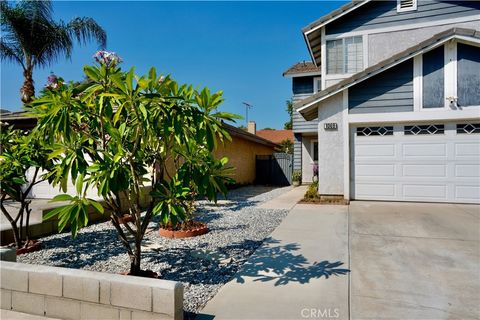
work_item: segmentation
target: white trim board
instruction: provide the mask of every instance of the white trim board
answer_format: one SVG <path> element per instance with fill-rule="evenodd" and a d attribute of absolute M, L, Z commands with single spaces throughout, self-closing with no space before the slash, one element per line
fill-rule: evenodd
<path fill-rule="evenodd" d="M 462 110 L 446 110 L 441 108 L 436 110 L 433 112 L 406 112 L 384 113 L 353 114 L 348 114 L 348 122 L 351 124 L 387 123 L 423 122 L 430 121 L 444 121 L 467 120 L 480 120 L 480 106 L 470 106 L 465 108 Z"/>
<path fill-rule="evenodd" d="M 366 0 L 356 6 L 352 7 L 347 10 L 346 10 L 340 14 L 325 21 L 319 25 L 303 33 L 306 35 L 307 35 L 335 20 L 341 17 L 358 8 L 371 1 L 372 0 Z"/>

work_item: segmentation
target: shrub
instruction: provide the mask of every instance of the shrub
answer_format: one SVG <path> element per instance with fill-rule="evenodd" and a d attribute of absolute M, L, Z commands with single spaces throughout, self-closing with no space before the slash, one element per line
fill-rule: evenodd
<path fill-rule="evenodd" d="M 294 170 L 292 176 L 292 180 L 295 182 L 301 182 L 301 177 L 302 175 L 300 170 Z"/>
<path fill-rule="evenodd" d="M 304 198 L 307 199 L 314 199 L 318 197 L 318 182 L 313 182 L 315 183 L 310 184 L 305 194 Z"/>
<path fill-rule="evenodd" d="M 88 223 L 87 205 L 91 205 L 101 212 L 105 212 L 100 204 L 85 197 L 88 189 L 95 187 L 109 210 L 110 219 L 130 257 L 130 274 L 140 274 L 141 244 L 149 223 L 154 216 L 158 215 L 163 225 L 176 225 L 190 219 L 192 197 L 197 196 L 216 201 L 218 192 L 227 193 L 226 185 L 231 182 L 231 169 L 226 166 L 228 158 L 215 159 L 213 153 L 219 141 L 230 140 L 230 136 L 222 124 L 222 120 L 233 120 L 238 116 L 216 110 L 223 101 L 221 92 L 211 94 L 207 88 L 199 91 L 190 86 L 177 84 L 172 78 L 158 75 L 153 67 L 147 75 L 136 76 L 132 67 L 127 73 L 116 66 L 121 61 L 115 54 L 101 51 L 94 56 L 98 64 L 94 66 L 85 66 L 84 71 L 88 81 L 78 84 L 57 82 L 45 90 L 44 95 L 31 103 L 31 112 L 39 118 L 36 129 L 51 143 L 54 150 L 49 156 L 56 161 L 49 178 L 65 192 L 69 177 L 76 187 L 77 196 L 58 195 L 54 200 L 71 202 L 67 205 L 52 210 L 45 218 L 58 215 L 60 230 L 69 223 L 73 236 Z M 151 187 L 150 200 L 145 211 L 140 206 L 145 187 Z M 121 219 L 125 210 L 133 217 L 132 221 L 122 224 Z M 122 204 L 121 197 L 126 198 L 126 205 Z"/>

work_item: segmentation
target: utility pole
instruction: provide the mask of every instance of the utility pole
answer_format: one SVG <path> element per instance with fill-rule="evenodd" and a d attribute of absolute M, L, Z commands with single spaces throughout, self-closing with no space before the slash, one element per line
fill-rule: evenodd
<path fill-rule="evenodd" d="M 248 127 L 248 110 L 249 108 L 253 108 L 253 105 L 250 104 L 246 102 L 241 102 L 245 105 L 246 115 L 246 127 Z"/>

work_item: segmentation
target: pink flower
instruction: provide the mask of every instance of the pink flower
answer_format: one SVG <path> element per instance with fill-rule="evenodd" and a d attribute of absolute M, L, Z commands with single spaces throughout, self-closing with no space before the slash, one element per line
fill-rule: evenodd
<path fill-rule="evenodd" d="M 97 63 L 104 65 L 108 68 L 112 66 L 114 66 L 122 62 L 122 59 L 114 52 L 110 52 L 102 50 L 100 50 L 95 53 L 93 57 Z"/>

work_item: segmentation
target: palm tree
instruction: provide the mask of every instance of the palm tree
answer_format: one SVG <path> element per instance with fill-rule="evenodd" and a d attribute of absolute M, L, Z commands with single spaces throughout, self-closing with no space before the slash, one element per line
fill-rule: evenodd
<path fill-rule="evenodd" d="M 23 68 L 24 82 L 20 90 L 22 103 L 30 103 L 35 93 L 34 82 L 32 77 L 33 69 L 37 67 L 45 67 L 56 61 L 61 55 L 70 58 L 74 41 L 84 44 L 90 40 L 96 40 L 101 48 L 106 47 L 106 33 L 96 21 L 87 17 L 75 18 L 67 23 L 61 20 L 57 22 L 52 19 L 52 4 L 50 0 L 25 0 L 13 5 L 4 0 L 0 1 L 2 36 L 0 40 L 0 47 L 1 59 L 17 63 Z"/>

